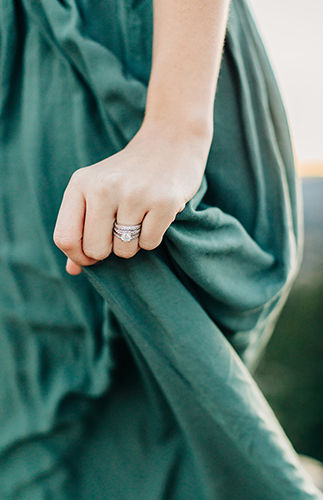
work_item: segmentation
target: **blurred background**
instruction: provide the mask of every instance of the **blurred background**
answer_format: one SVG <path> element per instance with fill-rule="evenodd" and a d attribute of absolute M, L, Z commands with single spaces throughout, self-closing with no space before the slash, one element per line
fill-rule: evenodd
<path fill-rule="evenodd" d="M 266 352 L 254 376 L 297 451 L 323 461 L 323 27 L 323 0 L 249 0 L 249 4 L 256 20 L 276 74 L 281 90 L 291 125 L 298 167 L 302 182 L 305 235 L 303 264 Z"/>

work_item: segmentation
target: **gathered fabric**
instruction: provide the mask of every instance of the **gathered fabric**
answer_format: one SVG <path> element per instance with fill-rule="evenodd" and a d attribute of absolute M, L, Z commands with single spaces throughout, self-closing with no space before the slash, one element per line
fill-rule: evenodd
<path fill-rule="evenodd" d="M 141 251 L 128 261 L 111 255 L 102 263 L 84 269 L 83 275 L 72 277 L 65 273 L 65 256 L 53 245 L 52 234 L 63 193 L 73 171 L 111 156 L 123 148 L 139 129 L 143 119 L 152 52 L 152 0 L 3 0 L 0 5 L 0 89 L 0 343 L 0 498 L 6 500 L 316 500 L 322 497 L 300 466 L 296 454 L 250 374 L 270 336 L 297 271 L 301 252 L 296 180 L 290 137 L 285 113 L 271 68 L 245 0 L 232 0 L 214 108 L 214 137 L 201 187 L 166 232 L 162 243 L 154 252 Z"/>

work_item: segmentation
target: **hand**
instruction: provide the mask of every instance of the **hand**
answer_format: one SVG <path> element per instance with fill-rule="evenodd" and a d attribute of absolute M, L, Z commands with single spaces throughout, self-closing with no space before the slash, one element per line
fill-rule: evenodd
<path fill-rule="evenodd" d="M 138 133 L 125 149 L 113 156 L 89 167 L 81 168 L 74 173 L 66 189 L 58 216 L 54 234 L 54 242 L 68 257 L 66 269 L 71 274 L 80 274 L 82 266 L 88 266 L 108 257 L 111 252 L 123 258 L 129 258 L 135 255 L 140 248 L 151 250 L 159 245 L 166 230 L 188 201 L 194 196 L 200 185 L 206 162 L 210 143 L 209 134 L 202 135 L 187 133 L 174 133 L 161 127 L 143 126 Z M 123 225 L 133 225 L 142 222 L 141 237 L 125 243 L 113 235 L 113 226 L 114 220 Z"/>

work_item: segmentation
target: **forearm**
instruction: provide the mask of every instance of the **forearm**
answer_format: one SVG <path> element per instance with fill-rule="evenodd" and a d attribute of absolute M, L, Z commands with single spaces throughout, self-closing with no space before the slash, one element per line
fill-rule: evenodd
<path fill-rule="evenodd" d="M 55 229 L 55 243 L 69 257 L 67 269 L 72 275 L 81 272 L 81 266 L 87 266 L 107 257 L 112 252 L 121 257 L 131 258 L 140 248 L 151 250 L 159 245 L 166 230 L 186 204 L 198 190 L 205 168 L 213 131 L 213 104 L 221 58 L 228 12 L 229 0 L 154 0 L 154 22 L 153 63 L 147 98 L 146 112 L 143 125 L 123 151 L 94 165 L 76 171 L 67 186 Z M 143 224 L 139 238 L 126 242 L 113 236 L 114 219 L 123 225 Z"/>
<path fill-rule="evenodd" d="M 145 122 L 152 123 L 164 123 L 175 128 L 191 129 L 193 133 L 210 135 L 212 131 L 213 115 L 213 104 L 221 58 L 229 5 L 229 0 L 154 0 L 154 21 L 153 60 L 151 76 L 148 89 Z"/>

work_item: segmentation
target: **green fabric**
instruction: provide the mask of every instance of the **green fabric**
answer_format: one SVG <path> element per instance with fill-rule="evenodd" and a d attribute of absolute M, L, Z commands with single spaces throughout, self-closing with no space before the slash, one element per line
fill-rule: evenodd
<path fill-rule="evenodd" d="M 120 150 L 138 130 L 143 117 L 151 60 L 152 8 L 150 0 L 38 0 L 8 0 L 1 2 L 1 64 L 0 257 L 0 404 L 0 498 L 6 500 L 310 500 L 322 498 L 301 470 L 294 453 L 245 366 L 254 365 L 269 336 L 299 264 L 299 246 L 295 174 L 287 124 L 277 87 L 244 0 L 233 0 L 215 104 L 214 137 L 202 186 L 167 232 L 161 247 L 152 252 L 141 251 L 129 261 L 110 256 L 103 264 L 85 269 L 82 276 L 72 277 L 64 273 L 65 257 L 53 244 L 52 233 L 63 192 L 74 169 L 91 164 Z"/>

